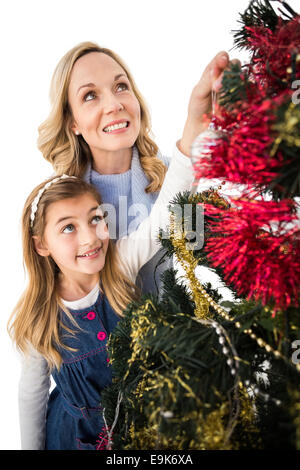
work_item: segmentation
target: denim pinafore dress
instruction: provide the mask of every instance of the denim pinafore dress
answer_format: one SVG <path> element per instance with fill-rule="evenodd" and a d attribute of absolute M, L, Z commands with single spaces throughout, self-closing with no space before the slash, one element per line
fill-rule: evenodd
<path fill-rule="evenodd" d="M 45 450 L 96 450 L 104 448 L 101 437 L 105 436 L 105 431 L 101 401 L 101 390 L 112 383 L 112 373 L 107 354 L 107 342 L 110 334 L 114 329 L 120 319 L 110 305 L 105 295 L 99 291 L 97 302 L 88 308 L 77 310 L 69 310 L 79 326 L 80 330 L 73 325 L 66 314 L 62 312 L 63 323 L 75 332 L 75 338 L 62 329 L 62 343 L 78 350 L 75 352 L 64 349 L 60 350 L 63 362 L 59 372 L 56 368 L 52 373 L 56 386 L 51 393 L 49 398 L 46 423 L 46 435 Z"/>

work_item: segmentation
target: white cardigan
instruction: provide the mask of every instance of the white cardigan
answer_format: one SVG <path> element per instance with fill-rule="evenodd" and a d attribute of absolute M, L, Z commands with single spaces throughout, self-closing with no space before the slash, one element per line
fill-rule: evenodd
<path fill-rule="evenodd" d="M 168 206 L 170 202 L 178 192 L 192 189 L 192 184 L 194 179 L 192 166 L 190 158 L 181 153 L 175 144 L 172 158 L 162 188 L 149 216 L 142 221 L 137 230 L 116 242 L 124 270 L 127 276 L 134 282 L 141 267 L 156 254 L 160 247 L 157 238 L 159 228 L 165 229 L 169 224 L 169 215 Z M 46 416 L 50 385 L 50 375 L 47 362 L 39 353 L 31 348 L 30 355 L 22 356 L 21 376 L 19 384 L 19 413 L 21 433 L 21 445 L 23 450 L 37 450 L 44 449 L 46 422 Z M 85 297 L 73 302 L 64 302 L 66 306 L 73 309 L 86 308 L 93 304 L 98 294 L 97 286 Z"/>

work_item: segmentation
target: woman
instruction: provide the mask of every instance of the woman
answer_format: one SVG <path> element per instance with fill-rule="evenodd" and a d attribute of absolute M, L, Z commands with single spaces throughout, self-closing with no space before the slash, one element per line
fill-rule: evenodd
<path fill-rule="evenodd" d="M 90 42 L 84 42 L 71 49 L 58 63 L 51 82 L 50 96 L 52 104 L 50 115 L 39 128 L 38 146 L 45 159 L 51 163 L 58 174 L 64 173 L 82 177 L 98 189 L 104 203 L 109 205 L 109 229 L 111 238 L 119 238 L 136 229 L 140 222 L 148 215 L 162 185 L 169 159 L 161 156 L 155 143 L 150 136 L 151 129 L 150 118 L 146 105 L 126 65 L 114 52 Z M 185 155 L 189 155 L 192 142 L 199 133 L 204 130 L 203 114 L 210 111 L 212 84 L 217 91 L 220 84 L 223 70 L 228 65 L 229 59 L 227 52 L 220 52 L 206 68 L 200 80 L 192 92 L 188 108 L 188 114 L 181 139 L 176 142 L 177 149 Z M 170 262 L 163 263 L 154 275 L 155 268 L 163 253 L 159 252 L 142 269 L 139 274 L 140 286 L 143 293 L 150 292 L 157 293 L 161 272 L 170 266 Z"/>

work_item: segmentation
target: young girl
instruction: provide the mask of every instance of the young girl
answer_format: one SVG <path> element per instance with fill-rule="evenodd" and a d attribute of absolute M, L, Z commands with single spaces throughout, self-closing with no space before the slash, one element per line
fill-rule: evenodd
<path fill-rule="evenodd" d="M 99 207 L 101 200 L 95 188 L 77 177 L 64 175 L 50 179 L 47 183 L 39 185 L 28 197 L 23 212 L 23 247 L 24 259 L 29 278 L 27 288 L 18 303 L 13 314 L 14 320 L 9 330 L 19 349 L 24 353 L 19 391 L 19 402 L 22 449 L 96 449 L 98 436 L 104 425 L 100 391 L 111 383 L 112 377 L 106 350 L 109 335 L 119 320 L 126 305 L 139 295 L 134 283 L 139 270 L 158 250 L 157 234 L 159 228 L 166 228 L 169 222 L 168 204 L 177 192 L 190 189 L 193 181 L 193 173 L 189 157 L 184 155 L 176 148 L 159 195 L 149 216 L 143 220 L 136 231 L 114 243 L 109 238 L 104 216 Z M 56 384 L 49 398 L 50 372 Z"/>

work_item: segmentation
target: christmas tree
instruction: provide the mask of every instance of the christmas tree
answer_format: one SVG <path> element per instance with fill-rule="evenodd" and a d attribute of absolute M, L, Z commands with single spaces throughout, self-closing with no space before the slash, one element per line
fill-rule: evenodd
<path fill-rule="evenodd" d="M 175 270 L 167 270 L 163 276 L 164 288 L 160 298 L 148 295 L 127 307 L 125 315 L 109 339 L 109 354 L 114 378 L 111 386 L 103 391 L 102 402 L 105 425 L 99 438 L 99 449 L 171 449 L 175 450 L 254 449 L 300 449 L 300 320 L 299 297 L 300 275 L 300 233 L 298 213 L 300 190 L 300 105 L 296 87 L 300 88 L 300 17 L 284 1 L 276 14 L 271 1 L 251 1 L 246 11 L 240 15 L 241 29 L 234 32 L 235 46 L 248 49 L 251 57 L 247 65 L 234 64 L 224 74 L 217 113 L 210 118 L 215 130 L 215 140 L 206 132 L 198 138 L 195 172 L 198 178 L 216 178 L 221 182 L 218 188 L 200 192 L 179 194 L 170 204 L 170 224 L 168 234 L 160 232 L 160 241 L 168 257 L 175 256 L 185 272 L 185 279 L 179 279 Z M 199 264 L 215 271 L 234 294 L 233 302 L 223 301 L 218 291 L 208 283 L 201 283 L 194 272 Z M 240 197 L 225 196 L 222 192 L 222 181 L 240 185 Z M 199 216 L 204 220 L 199 243 Z M 187 214 L 187 206 L 193 209 Z"/>

